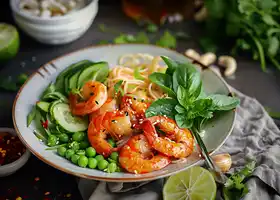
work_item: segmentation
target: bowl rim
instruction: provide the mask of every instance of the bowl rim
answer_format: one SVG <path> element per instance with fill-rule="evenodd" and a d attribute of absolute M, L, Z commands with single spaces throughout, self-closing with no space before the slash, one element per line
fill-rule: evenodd
<path fill-rule="evenodd" d="M 0 166 L 0 171 L 4 171 L 10 168 L 13 168 L 19 165 L 23 162 L 25 163 L 21 166 L 21 167 L 27 162 L 30 156 L 30 152 L 29 150 L 21 140 L 22 144 L 26 147 L 26 150 L 22 156 L 18 159 L 8 164 Z M 16 137 L 18 137 L 18 134 L 16 130 L 12 128 L 4 127 L 0 127 L 0 132 L 5 132 L 12 135 Z M 27 158 L 25 162 L 24 159 L 26 158 Z M 21 141 L 20 137 L 19 138 Z M 12 171 L 14 171 L 13 169 Z"/>
<path fill-rule="evenodd" d="M 131 43 L 127 44 L 104 44 L 92 45 L 82 48 L 70 52 L 54 58 L 41 66 L 34 72 L 30 75 L 26 81 L 21 87 L 18 92 L 13 103 L 12 114 L 13 123 L 18 136 L 22 142 L 30 151 L 33 154 L 42 161 L 47 164 L 65 173 L 73 175 L 82 178 L 108 182 L 135 182 L 155 180 L 159 178 L 163 178 L 180 172 L 186 170 L 186 168 L 183 168 L 171 173 L 166 174 L 159 177 L 155 177 L 154 175 L 144 177 L 128 178 L 114 178 L 100 177 L 81 173 L 77 173 L 70 170 L 62 167 L 53 162 L 47 160 L 34 150 L 31 147 L 24 139 L 20 133 L 16 123 L 15 114 L 15 109 L 17 102 L 18 98 L 20 95 L 22 90 L 29 81 L 37 74 L 39 74 L 38 70 L 39 71 L 49 64 L 66 56 L 69 56 L 78 52 L 92 48 L 104 47 L 121 46 L 128 45 L 126 46 L 140 45 L 165 49 L 171 51 L 175 54 L 182 56 L 182 55 L 189 59 L 187 56 L 175 50 L 169 48 L 165 48 L 152 44 L 148 44 Z M 232 132 L 237 118 L 236 110 L 234 110 L 234 115 L 232 124 L 229 130 L 227 135 L 218 147 L 209 153 L 210 156 L 220 149 L 220 148 L 225 142 L 228 138 Z M 207 70 L 209 70 L 219 79 L 220 79 L 223 84 L 230 93 L 232 91 L 224 79 L 217 74 L 213 69 L 207 67 Z M 201 165 L 204 161 L 201 157 L 200 159 L 188 166 L 187 168 L 197 165 Z"/>
<path fill-rule="evenodd" d="M 17 0 L 10 0 L 10 6 L 13 12 L 14 12 L 22 17 L 32 21 L 47 22 L 52 22 L 56 20 L 57 21 L 66 20 L 72 17 L 74 17 L 90 7 L 93 4 L 98 3 L 99 0 L 87 0 L 88 2 L 88 4 L 82 8 L 66 15 L 60 16 L 58 16 L 54 18 L 43 18 L 36 16 L 29 15 L 21 11 L 17 8 L 17 4 L 14 2 Z"/>

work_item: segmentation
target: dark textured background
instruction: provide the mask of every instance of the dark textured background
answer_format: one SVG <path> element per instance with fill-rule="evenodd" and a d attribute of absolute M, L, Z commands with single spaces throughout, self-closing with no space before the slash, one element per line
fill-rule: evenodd
<path fill-rule="evenodd" d="M 1 76 L 10 76 L 14 78 L 21 73 L 25 73 L 30 74 L 42 65 L 52 59 L 64 54 L 87 46 L 96 44 L 101 40 L 112 39 L 112 35 L 108 33 L 101 33 L 98 29 L 98 24 L 104 23 L 114 28 L 130 33 L 135 33 L 141 30 L 133 21 L 129 19 L 122 13 L 119 1 L 113 0 L 100 0 L 100 7 L 99 12 L 94 22 L 91 27 L 81 38 L 70 44 L 58 46 L 50 46 L 41 44 L 35 41 L 20 31 L 21 44 L 20 51 L 15 59 L 4 65 L 0 66 L 0 72 Z M 39 161 L 36 157 L 32 156 L 26 165 L 15 174 L 5 178 L 0 178 L 0 200 L 8 198 L 13 200 L 16 193 L 24 199 L 37 200 L 44 199 L 44 193 L 49 192 L 52 200 L 55 195 L 57 200 L 64 199 L 62 194 L 72 193 L 72 199 L 79 199 L 81 198 L 77 189 L 75 178 L 59 171 Z M 280 103 L 279 74 L 271 70 L 267 73 L 262 72 L 258 63 L 250 61 L 248 58 L 238 58 L 238 68 L 235 80 L 227 80 L 227 82 L 241 91 L 246 94 L 256 98 L 263 104 L 274 108 L 280 111 Z M 12 127 L 12 122 L 11 111 L 14 98 L 16 93 L 0 91 L 0 127 Z M 14 23 L 9 9 L 8 0 L 2 0 L 0 10 L 0 21 L 5 22 Z M 173 26 L 172 30 L 182 30 L 195 35 L 199 35 L 199 30 L 192 22 L 184 23 Z M 198 48 L 195 36 L 191 41 L 179 42 L 178 51 L 181 52 L 188 48 Z M 34 177 L 40 177 L 39 181 L 34 181 Z M 26 64 L 22 68 L 22 63 Z"/>

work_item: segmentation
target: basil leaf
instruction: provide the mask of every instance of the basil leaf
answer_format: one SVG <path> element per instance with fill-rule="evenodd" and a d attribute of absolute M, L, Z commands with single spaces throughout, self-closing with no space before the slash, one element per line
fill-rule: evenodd
<path fill-rule="evenodd" d="M 123 82 L 123 80 L 121 80 L 117 82 L 114 86 L 115 93 L 121 92 L 122 93 L 123 93 L 121 86 Z M 122 94 L 122 95 L 123 95 L 124 94 Z"/>
<path fill-rule="evenodd" d="M 161 57 L 165 63 L 168 67 L 166 71 L 166 74 L 172 75 L 178 66 L 178 63 L 172 60 L 165 56 L 161 56 Z"/>
<path fill-rule="evenodd" d="M 223 111 L 234 109 L 240 102 L 240 100 L 239 99 L 235 97 L 231 97 L 219 94 L 213 94 L 209 96 L 208 95 L 207 99 L 211 99 L 213 101 L 213 105 L 212 109 L 214 110 L 218 110 Z"/>
<path fill-rule="evenodd" d="M 186 112 L 186 109 L 180 105 L 178 103 L 175 107 L 175 110 L 179 113 L 181 114 Z"/>
<path fill-rule="evenodd" d="M 202 83 L 201 84 L 200 74 L 196 69 L 191 63 L 188 63 L 184 64 L 180 64 L 175 71 L 173 75 L 173 90 L 176 91 L 178 90 L 179 84 L 188 90 L 188 94 L 189 96 L 193 96 L 196 98 L 198 97 L 201 91 L 201 87 Z"/>
<path fill-rule="evenodd" d="M 192 105 L 192 109 L 188 111 L 187 116 L 188 114 L 188 118 L 193 119 L 198 117 L 209 118 L 213 117 L 213 113 L 212 109 L 213 105 L 213 101 L 210 99 L 199 99 L 195 101 L 194 101 Z"/>
<path fill-rule="evenodd" d="M 140 73 L 140 69 L 138 66 L 136 69 L 135 67 L 134 74 L 134 78 L 140 80 L 145 80 L 145 79 Z"/>
<path fill-rule="evenodd" d="M 29 127 L 29 126 L 36 116 L 37 110 L 36 111 L 36 106 L 33 106 L 33 107 L 30 113 L 28 114 L 27 119 L 27 127 Z"/>
<path fill-rule="evenodd" d="M 189 120 L 187 116 L 183 113 L 181 114 L 177 114 L 176 113 L 175 118 L 177 125 L 181 128 L 191 128 L 193 125 L 193 120 Z"/>
<path fill-rule="evenodd" d="M 146 111 L 145 114 L 146 117 L 159 116 L 166 116 L 169 118 L 175 119 L 174 118 L 175 113 L 176 115 L 175 106 L 176 106 L 178 102 L 174 99 L 169 98 L 165 98 L 163 99 L 159 99 L 153 102 Z"/>
<path fill-rule="evenodd" d="M 179 85 L 177 92 L 177 98 L 179 103 L 186 109 L 188 109 L 189 103 L 190 98 L 189 100 L 188 90 L 183 87 L 184 86 Z"/>
<path fill-rule="evenodd" d="M 149 77 L 149 80 L 154 83 L 156 84 L 165 92 L 171 97 L 176 98 L 176 94 L 174 92 L 171 88 L 172 88 L 172 80 L 170 75 L 157 72 L 153 72 Z"/>

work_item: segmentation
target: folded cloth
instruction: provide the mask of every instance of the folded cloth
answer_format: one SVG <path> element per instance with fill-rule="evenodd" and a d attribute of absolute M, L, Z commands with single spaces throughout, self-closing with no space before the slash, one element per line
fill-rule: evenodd
<path fill-rule="evenodd" d="M 255 99 L 249 97 L 232 88 L 232 92 L 240 98 L 241 102 L 237 109 L 237 119 L 232 133 L 228 138 L 224 145 L 219 149 L 217 153 L 227 153 L 231 154 L 233 162 L 231 172 L 238 170 L 246 164 L 248 158 L 254 158 L 257 162 L 253 175 L 247 182 L 250 192 L 245 196 L 244 200 L 280 200 L 280 132 L 273 120 L 268 115 L 261 104 Z M 131 199 L 136 200 L 155 200 L 162 199 L 162 190 L 165 179 L 161 179 L 149 182 L 133 183 L 111 183 L 101 182 L 83 179 L 78 179 L 78 186 L 84 200 L 127 200 Z M 217 199 L 221 199 L 219 192 L 217 194 Z"/>

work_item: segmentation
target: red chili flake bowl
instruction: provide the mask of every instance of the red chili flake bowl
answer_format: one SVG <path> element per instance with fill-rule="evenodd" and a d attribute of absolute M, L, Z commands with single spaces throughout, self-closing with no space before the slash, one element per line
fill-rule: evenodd
<path fill-rule="evenodd" d="M 18 170 L 23 166 L 25 165 L 29 158 L 31 154 L 26 148 L 27 147 L 23 146 L 17 137 L 16 131 L 14 129 L 10 128 L 0 128 L 0 177 L 2 177 L 10 175 L 14 173 Z M 10 148 L 7 151 L 7 147 L 12 147 Z"/>

